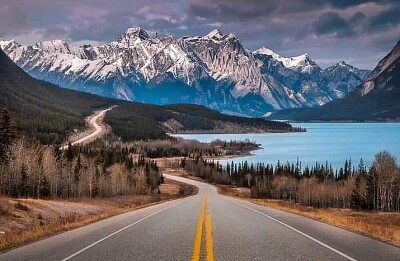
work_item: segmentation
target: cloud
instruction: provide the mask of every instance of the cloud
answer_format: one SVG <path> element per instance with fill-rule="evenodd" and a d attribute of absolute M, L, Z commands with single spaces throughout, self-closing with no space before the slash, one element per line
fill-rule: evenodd
<path fill-rule="evenodd" d="M 203 5 L 191 4 L 189 10 L 189 12 L 193 15 L 204 18 L 212 19 L 213 21 L 222 22 L 233 22 L 251 20 L 259 19 L 263 17 L 267 16 L 272 13 L 276 8 L 272 6 L 265 6 L 263 5 L 255 7 L 250 6 L 244 7 L 239 7 L 232 5 L 227 5 L 223 4 L 206 6 L 208 5 Z"/>
<path fill-rule="evenodd" d="M 327 2 L 333 7 L 339 8 L 340 9 L 344 9 L 362 4 L 369 3 L 374 3 L 387 2 L 389 1 L 371 0 L 331 0 L 329 1 L 325 1 Z"/>
<path fill-rule="evenodd" d="M 199 35 L 204 35 L 217 26 L 225 33 L 234 33 L 241 41 L 245 47 L 253 50 L 265 45 L 284 55 L 289 56 L 309 52 L 314 58 L 321 57 L 325 61 L 334 60 L 338 57 L 347 57 L 361 63 L 372 60 L 355 58 L 355 52 L 360 58 L 376 50 L 387 51 L 399 40 L 399 0 L 298 0 L 294 1 L 284 0 L 137 0 L 133 1 L 119 0 L 70 0 L 66 1 L 52 0 L 0 0 L 0 37 L 14 38 L 25 44 L 56 38 L 66 39 L 74 45 L 86 42 L 99 43 L 109 42 L 117 38 L 129 27 L 139 26 L 146 30 L 159 32 L 160 37 L 171 34 L 176 37 Z M 337 48 L 339 41 L 342 48 Z M 368 67 L 372 67 L 376 64 L 372 63 Z M 364 42 L 361 48 L 359 42 Z"/>
<path fill-rule="evenodd" d="M 374 16 L 373 16 L 369 19 L 369 23 L 367 29 L 368 32 L 374 32 L 379 31 L 386 30 L 392 27 L 396 26 L 400 24 L 400 2 L 398 5 L 392 6 L 388 9 L 381 12 Z"/>
<path fill-rule="evenodd" d="M 366 19 L 367 18 L 365 14 L 361 12 L 356 12 L 348 21 L 349 25 L 355 27 L 361 26 L 361 25 Z"/>
<path fill-rule="evenodd" d="M 18 7 L 14 7 L 5 5 L 0 7 L 0 16 L 1 20 L 0 25 L 0 35 L 5 36 L 15 33 L 27 28 L 28 27 L 28 23 L 27 18 L 24 12 Z"/>
<path fill-rule="evenodd" d="M 338 13 L 334 12 L 326 12 L 322 14 L 321 14 L 317 20 L 312 25 L 315 32 L 317 36 L 326 35 L 330 35 L 332 34 L 339 38 L 341 38 L 350 37 L 354 35 L 354 31 L 350 28 L 348 21 L 341 17 Z"/>
<path fill-rule="evenodd" d="M 48 39 L 62 38 L 66 38 L 69 32 L 64 27 L 58 26 L 51 26 L 53 27 L 46 28 L 46 29 L 43 35 L 43 38 Z"/>

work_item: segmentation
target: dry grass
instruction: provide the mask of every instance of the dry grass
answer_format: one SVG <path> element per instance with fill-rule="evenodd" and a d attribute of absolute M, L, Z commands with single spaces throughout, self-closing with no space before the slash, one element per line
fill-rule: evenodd
<path fill-rule="evenodd" d="M 228 186 L 217 186 L 219 193 L 229 196 L 240 198 L 259 205 L 270 207 L 282 210 L 317 220 L 374 238 L 394 245 L 400 247 L 400 213 L 368 212 L 361 212 L 348 209 L 318 209 L 280 200 L 252 199 L 246 191 L 242 191 Z"/>
<path fill-rule="evenodd" d="M 197 188 L 192 186 L 174 181 L 167 180 L 160 188 L 160 194 L 152 195 L 121 196 L 102 199 L 87 199 L 68 201 L 45 200 L 23 199 L 12 199 L 0 198 L 0 251 L 8 250 L 13 247 L 19 246 L 38 239 L 83 226 L 106 218 L 152 205 L 187 196 L 197 193 Z"/>

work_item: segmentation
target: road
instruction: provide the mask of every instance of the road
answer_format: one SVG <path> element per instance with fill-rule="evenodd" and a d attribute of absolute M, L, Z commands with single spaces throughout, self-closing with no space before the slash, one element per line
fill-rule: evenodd
<path fill-rule="evenodd" d="M 104 134 L 106 130 L 105 129 L 105 125 L 102 124 L 102 121 L 106 113 L 107 112 L 113 109 L 115 107 L 110 107 L 110 108 L 99 111 L 89 118 L 89 122 L 88 123 L 90 127 L 93 131 L 90 132 L 86 135 L 71 143 L 73 145 L 81 144 L 86 142 L 91 141 L 100 136 Z M 66 149 L 68 148 L 68 145 L 64 145 L 61 149 L 65 150 Z"/>
<path fill-rule="evenodd" d="M 200 194 L 186 198 L 168 202 L 127 213 L 101 221 L 36 242 L 0 255 L 0 260 L 142 260 L 306 260 L 400 260 L 400 248 L 395 247 L 333 226 L 296 215 L 219 195 L 213 186 L 184 178 L 165 175 L 169 178 L 198 186 Z"/>

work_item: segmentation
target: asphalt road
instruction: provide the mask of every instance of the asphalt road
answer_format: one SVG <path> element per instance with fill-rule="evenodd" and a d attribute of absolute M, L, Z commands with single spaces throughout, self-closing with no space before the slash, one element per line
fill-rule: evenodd
<path fill-rule="evenodd" d="M 105 127 L 102 123 L 102 121 L 106 113 L 107 112 L 113 109 L 113 107 L 107 109 L 105 109 L 98 112 L 90 118 L 88 123 L 93 130 L 93 131 L 75 141 L 71 143 L 71 145 L 75 145 L 84 143 L 92 140 L 102 135 L 105 131 Z M 68 145 L 64 145 L 61 149 L 63 149 L 63 150 L 68 148 Z"/>
<path fill-rule="evenodd" d="M 18 248 L 0 255 L 0 260 L 167 260 L 317 260 L 400 260 L 400 249 L 390 245 L 323 223 L 285 212 L 260 206 L 218 195 L 214 187 L 210 185 L 177 177 L 168 176 L 168 178 L 186 182 L 200 187 L 198 195 L 153 206 L 124 214 L 101 221 Z"/>

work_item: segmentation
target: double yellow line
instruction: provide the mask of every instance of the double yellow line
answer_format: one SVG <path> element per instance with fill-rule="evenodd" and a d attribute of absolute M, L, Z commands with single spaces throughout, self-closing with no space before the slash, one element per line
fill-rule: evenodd
<path fill-rule="evenodd" d="M 207 206 L 207 198 L 205 197 L 202 202 L 201 207 L 200 213 L 198 221 L 195 239 L 192 257 L 191 260 L 194 261 L 200 261 L 201 257 L 202 244 L 203 240 L 203 229 L 205 226 L 205 238 L 206 254 L 205 256 L 207 261 L 214 261 L 214 254 L 213 247 L 212 232 L 211 215 L 209 210 Z"/>

